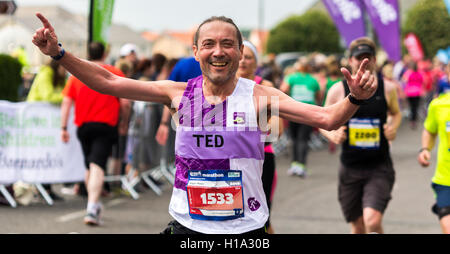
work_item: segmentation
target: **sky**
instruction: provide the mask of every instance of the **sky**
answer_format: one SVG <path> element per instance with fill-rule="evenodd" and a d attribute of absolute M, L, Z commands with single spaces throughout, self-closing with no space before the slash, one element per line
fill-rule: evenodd
<path fill-rule="evenodd" d="M 237 25 L 242 29 L 250 29 L 259 27 L 259 22 L 258 7 L 259 3 L 264 3 L 262 28 L 267 29 L 271 29 L 278 23 L 287 17 L 294 14 L 301 14 L 311 6 L 316 0 L 115 0 L 113 16 L 113 22 L 127 25 L 131 28 L 138 31 L 146 30 L 159 32 L 166 30 L 173 30 L 180 31 L 190 29 L 212 15 L 223 15 L 232 18 Z M 87 15 L 89 10 L 89 0 L 15 0 L 19 8 L 23 6 L 58 5 L 72 12 Z"/>

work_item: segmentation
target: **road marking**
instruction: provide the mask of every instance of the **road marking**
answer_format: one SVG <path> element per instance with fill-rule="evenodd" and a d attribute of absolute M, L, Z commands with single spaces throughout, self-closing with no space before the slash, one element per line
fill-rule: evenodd
<path fill-rule="evenodd" d="M 61 216 L 56 219 L 56 222 L 58 222 L 62 223 L 77 219 L 84 217 L 86 213 L 86 210 L 82 210 L 80 211 L 74 212 Z M 121 204 L 125 202 L 127 200 L 120 198 L 116 199 L 114 199 L 105 204 L 106 209 L 107 208 L 110 208 Z"/>

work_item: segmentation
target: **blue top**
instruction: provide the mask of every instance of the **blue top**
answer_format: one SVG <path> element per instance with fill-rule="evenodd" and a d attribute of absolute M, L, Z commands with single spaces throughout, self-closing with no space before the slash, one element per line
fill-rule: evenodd
<path fill-rule="evenodd" d="M 178 82 L 187 82 L 188 80 L 198 76 L 202 74 L 200 67 L 199 62 L 196 61 L 194 57 L 185 57 L 187 58 L 183 58 L 177 62 L 172 71 L 169 77 L 169 81 L 170 80 Z"/>
<path fill-rule="evenodd" d="M 441 95 L 439 94 L 450 92 L 450 81 L 448 77 L 446 76 L 445 76 L 441 78 L 438 83 L 438 94 Z"/>

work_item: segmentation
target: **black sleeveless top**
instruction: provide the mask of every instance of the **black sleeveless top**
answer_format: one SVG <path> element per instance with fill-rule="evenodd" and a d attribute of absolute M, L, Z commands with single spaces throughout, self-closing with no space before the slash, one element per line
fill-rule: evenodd
<path fill-rule="evenodd" d="M 378 75 L 378 88 L 374 95 L 369 99 L 367 104 L 361 106 L 346 125 L 347 138 L 342 147 L 341 158 L 341 162 L 345 167 L 358 168 L 371 168 L 379 164 L 391 161 L 388 141 L 384 135 L 383 126 L 386 122 L 387 118 L 388 105 L 385 97 L 383 76 Z M 350 92 L 346 80 L 343 81 L 346 97 Z"/>

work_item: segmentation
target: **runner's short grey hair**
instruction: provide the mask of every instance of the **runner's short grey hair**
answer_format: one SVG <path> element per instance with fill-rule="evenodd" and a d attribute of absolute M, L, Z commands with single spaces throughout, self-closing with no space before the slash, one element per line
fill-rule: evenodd
<path fill-rule="evenodd" d="M 224 16 L 213 16 L 203 21 L 198 27 L 195 33 L 194 38 L 193 44 L 196 46 L 198 46 L 198 42 L 200 29 L 203 25 L 211 22 L 218 21 L 224 22 L 233 25 L 236 30 L 236 36 L 238 40 L 239 47 L 241 47 L 243 40 L 242 35 L 239 29 L 236 24 L 235 24 L 231 18 L 228 18 Z"/>

